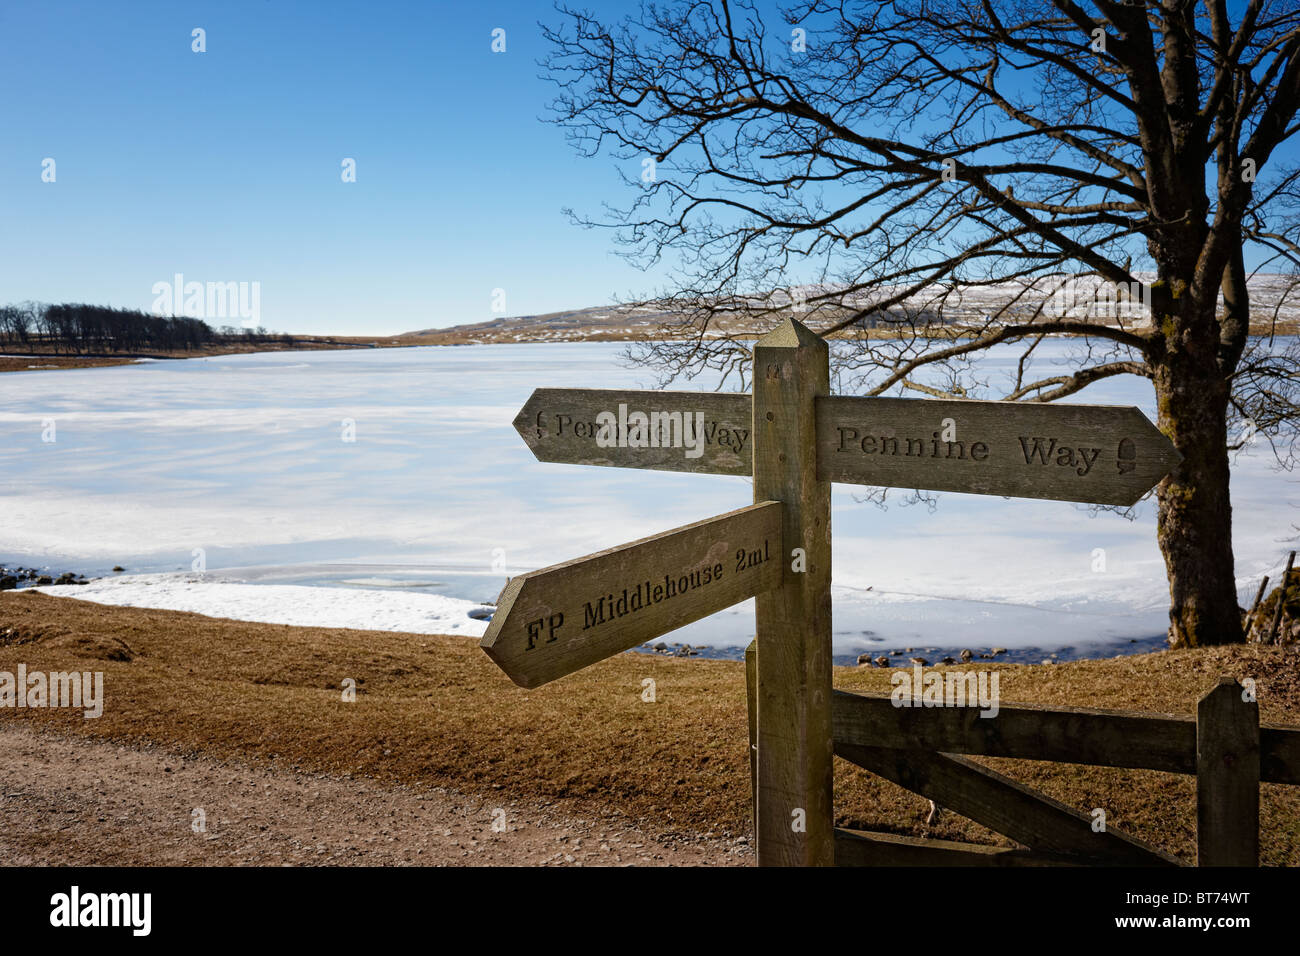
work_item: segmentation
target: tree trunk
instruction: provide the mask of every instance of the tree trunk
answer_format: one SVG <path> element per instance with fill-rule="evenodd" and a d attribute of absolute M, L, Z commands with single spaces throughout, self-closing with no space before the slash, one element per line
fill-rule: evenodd
<path fill-rule="evenodd" d="M 1241 642 L 1243 638 L 1235 584 L 1227 440 L 1227 408 L 1230 389 L 1207 344 L 1196 359 L 1182 348 L 1154 363 L 1153 375 L 1159 411 L 1158 424 L 1183 456 L 1182 462 L 1158 488 L 1158 541 L 1167 567 L 1171 600 L 1168 639 L 1172 647 L 1191 647 Z"/>

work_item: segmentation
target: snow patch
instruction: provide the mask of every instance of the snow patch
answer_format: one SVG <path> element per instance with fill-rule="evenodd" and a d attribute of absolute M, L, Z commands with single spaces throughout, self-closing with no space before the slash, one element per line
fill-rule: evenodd
<path fill-rule="evenodd" d="M 148 607 L 244 621 L 324 628 L 346 628 L 429 634 L 448 634 L 482 637 L 488 622 L 470 618 L 470 612 L 485 609 L 482 604 L 438 595 L 399 593 L 388 590 L 247 584 L 205 580 L 200 574 L 147 574 L 94 580 L 87 585 L 51 586 L 31 589 L 53 596 L 70 597 L 107 605 Z"/>

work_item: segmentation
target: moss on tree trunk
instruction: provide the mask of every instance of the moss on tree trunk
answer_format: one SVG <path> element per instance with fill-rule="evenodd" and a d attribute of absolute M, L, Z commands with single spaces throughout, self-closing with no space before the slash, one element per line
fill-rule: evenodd
<path fill-rule="evenodd" d="M 1230 388 L 1209 349 L 1188 348 L 1185 340 L 1153 366 L 1153 378 L 1158 404 L 1158 424 L 1183 456 L 1183 461 L 1159 487 L 1158 541 L 1167 567 L 1171 600 L 1168 639 L 1172 647 L 1191 647 L 1241 642 L 1243 637 L 1236 592 L 1232 538 L 1226 415 Z"/>

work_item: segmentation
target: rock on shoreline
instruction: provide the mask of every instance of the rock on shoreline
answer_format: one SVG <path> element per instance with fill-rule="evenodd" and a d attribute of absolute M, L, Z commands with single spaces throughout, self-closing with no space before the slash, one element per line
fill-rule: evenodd
<path fill-rule="evenodd" d="M 84 585 L 89 583 L 84 575 L 71 572 L 63 572 L 57 578 L 43 570 L 35 568 L 11 567 L 0 566 L 0 590 L 14 590 L 29 587 L 64 585 Z"/>

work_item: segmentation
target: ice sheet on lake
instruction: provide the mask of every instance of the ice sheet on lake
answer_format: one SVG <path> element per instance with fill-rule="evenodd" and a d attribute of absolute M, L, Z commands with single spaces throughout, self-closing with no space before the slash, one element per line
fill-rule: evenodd
<path fill-rule="evenodd" d="M 307 608 L 358 602 L 356 582 L 377 576 L 368 566 L 440 569 L 420 596 L 478 602 L 494 598 L 506 576 L 568 560 L 751 503 L 749 479 L 537 463 L 510 424 L 534 387 L 648 388 L 652 374 L 623 366 L 618 342 L 261 354 L 0 376 L 0 561 L 105 575 L 117 563 L 134 572 L 187 571 L 201 555 L 209 571 L 346 564 L 346 574 L 300 575 L 293 581 L 249 573 L 245 588 L 268 589 L 302 583 L 338 585 L 343 596 L 286 594 Z M 1002 630 L 1001 646 L 1071 644 L 1091 630 L 1143 638 L 1164 629 L 1168 596 L 1152 501 L 1142 504 L 1136 521 L 1066 503 L 944 493 L 933 513 L 923 506 L 878 508 L 860 502 L 862 489 L 836 484 L 833 499 L 836 650 L 848 650 L 866 629 L 890 642 L 949 645 Z M 1294 481 L 1273 471 L 1265 442 L 1236 458 L 1233 473 L 1234 532 L 1240 600 L 1246 603 L 1264 572 L 1277 576 L 1299 517 Z M 1150 382 L 1130 377 L 1098 381 L 1071 401 L 1139 406 L 1151 418 L 1154 405 Z M 753 615 L 742 606 L 693 627 L 682 641 L 725 646 L 747 642 Z M 362 616 L 370 627 L 381 613 L 411 630 L 401 588 L 388 587 Z M 1018 351 L 1002 348 L 980 366 L 994 383 L 1013 374 Z M 1063 344 L 1044 341 L 1035 353 L 1041 370 L 1058 374 Z M 153 604 L 168 590 L 153 586 L 112 593 Z M 674 388 L 710 388 L 704 376 Z M 282 612 L 303 624 L 301 608 Z M 53 424 L 56 441 L 42 441 Z"/>

